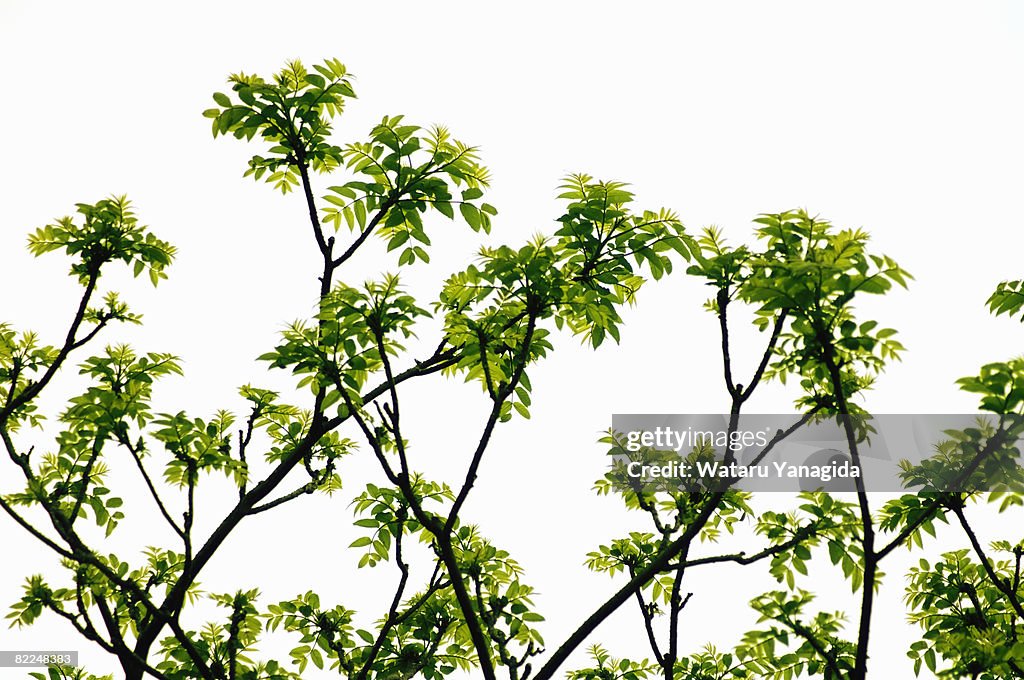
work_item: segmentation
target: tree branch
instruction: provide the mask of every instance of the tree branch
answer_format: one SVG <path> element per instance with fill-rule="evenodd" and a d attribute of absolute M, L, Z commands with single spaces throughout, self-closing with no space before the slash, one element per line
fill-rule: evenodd
<path fill-rule="evenodd" d="M 340 255 L 329 263 L 334 267 L 337 267 L 350 259 L 371 234 L 397 200 L 400 194 L 385 200 L 364 229 L 353 243 Z"/>
<path fill-rule="evenodd" d="M 733 381 L 729 335 L 727 316 L 727 307 L 729 303 L 729 298 L 728 287 L 726 286 L 718 290 L 716 298 L 718 306 L 718 316 L 720 328 L 722 354 L 723 362 L 724 379 L 729 395 L 734 399 L 741 395 Z"/>
<path fill-rule="evenodd" d="M 827 665 L 833 676 L 837 680 L 842 679 L 842 674 L 834 655 L 827 652 L 819 640 L 813 635 L 811 631 L 797 621 L 787 619 L 785 622 L 793 631 L 806 640 Z"/>
<path fill-rule="evenodd" d="M 686 565 L 686 560 L 690 546 L 688 544 L 683 550 L 679 564 L 675 568 L 675 572 L 669 604 L 669 651 L 663 662 L 666 680 L 673 680 L 675 664 L 678 658 L 679 636 L 679 620 L 681 612 L 693 593 L 686 594 L 685 600 L 681 595 L 681 587 Z"/>
<path fill-rule="evenodd" d="M 955 515 L 968 538 L 987 576 L 994 586 L 1003 594 L 1018 617 L 1024 620 L 1024 610 L 1016 593 L 1012 590 L 1008 579 L 1001 579 L 995 572 L 991 562 L 980 543 L 973 529 L 968 522 L 960 504 L 956 503 L 950 505 L 950 508 Z"/>
<path fill-rule="evenodd" d="M 12 413 L 36 397 L 52 379 L 72 351 L 81 344 L 76 345 L 76 335 L 83 320 L 92 296 L 94 292 L 99 275 L 98 271 L 88 276 L 84 290 L 74 317 L 70 326 L 64 343 L 54 360 L 39 380 L 26 386 L 16 397 L 9 399 L 9 403 L 0 412 L 0 424 L 6 425 L 7 421 Z M 16 386 L 12 384 L 12 393 Z"/>
<path fill-rule="evenodd" d="M 134 446 L 125 433 L 118 433 L 117 437 L 119 442 L 130 452 L 137 468 L 140 472 L 152 497 L 165 520 L 178 535 L 184 540 L 185 535 L 183 529 L 177 524 L 171 516 L 159 495 L 151 478 L 145 468 L 141 458 L 141 450 Z"/>
<path fill-rule="evenodd" d="M 743 393 L 743 401 L 747 400 L 761 380 L 769 362 L 773 354 L 788 314 L 788 310 L 783 308 L 779 313 L 773 328 L 772 334 L 768 344 L 760 362 L 750 383 Z"/>
<path fill-rule="evenodd" d="M 490 655 L 490 650 L 481 628 L 479 619 L 473 609 L 472 601 L 466 588 L 451 541 L 451 532 L 440 523 L 437 518 L 425 512 L 413 488 L 409 477 L 395 473 L 387 461 L 379 441 L 365 420 L 359 413 L 347 392 L 342 388 L 342 395 L 350 413 L 355 419 L 375 454 L 389 480 L 399 488 L 417 520 L 434 535 L 434 545 L 449 575 L 450 581 L 479 660 L 481 672 L 486 680 L 496 680 L 493 664 Z"/>
<path fill-rule="evenodd" d="M 874 526 L 864 482 L 862 476 L 856 476 L 854 480 L 856 489 L 861 520 L 863 557 L 864 561 L 860 616 L 854 669 L 851 674 L 851 680 L 863 680 L 867 674 L 868 648 L 879 557 L 875 551 L 874 542 L 875 537 Z M 818 328 L 818 338 L 822 345 L 823 356 L 830 379 L 833 393 L 845 433 L 852 461 L 857 468 L 862 468 L 857 439 L 850 416 L 839 367 L 834 352 L 833 339 L 825 334 L 824 329 Z"/>
<path fill-rule="evenodd" d="M 814 524 L 808 524 L 797 530 L 792 538 L 783 543 L 764 549 L 749 556 L 743 551 L 737 553 L 718 555 L 685 561 L 685 567 L 691 567 L 711 564 L 734 563 L 745 566 L 782 553 L 786 552 L 816 534 L 817 528 Z"/>
<path fill-rule="evenodd" d="M 400 515 L 398 523 L 398 530 L 395 534 L 395 558 L 401 574 L 398 584 L 385 620 L 360 670 L 356 675 L 356 680 L 365 680 L 385 641 L 388 633 L 396 625 L 398 616 L 398 608 L 401 602 L 409 576 L 409 568 L 402 556 L 402 540 L 405 523 L 405 517 Z"/>
<path fill-rule="evenodd" d="M 519 354 L 516 366 L 506 385 L 500 386 L 497 391 L 497 399 L 494 403 L 472 458 L 462 487 L 453 504 L 443 529 L 446 534 L 450 533 L 455 521 L 475 482 L 482 458 L 500 416 L 501 408 L 504 402 L 512 393 L 522 377 L 528 359 L 537 319 L 536 315 L 531 312 L 527 318 L 527 326 L 524 339 Z"/>
<path fill-rule="evenodd" d="M 247 513 L 249 515 L 255 515 L 272 509 L 304 495 L 312 494 L 316 489 L 316 484 L 313 482 L 307 482 L 298 488 L 287 494 L 271 501 L 269 501 L 261 505 L 252 507 Z"/>
<path fill-rule="evenodd" d="M 901 532 L 880 550 L 876 551 L 879 562 L 901 545 L 926 522 L 934 518 L 936 512 L 943 506 L 945 499 L 941 494 L 937 494 L 926 507 L 924 512 L 920 512 L 912 521 L 907 524 Z M 998 448 L 1008 442 L 1008 434 L 1002 424 L 986 445 L 951 483 L 951 488 L 957 488 L 967 480 L 981 464 L 985 458 Z"/>

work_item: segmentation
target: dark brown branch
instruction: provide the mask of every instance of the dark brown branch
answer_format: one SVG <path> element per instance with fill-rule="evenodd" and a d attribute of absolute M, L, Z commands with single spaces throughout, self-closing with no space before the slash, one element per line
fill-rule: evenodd
<path fill-rule="evenodd" d="M 255 515 L 274 508 L 297 498 L 313 493 L 316 489 L 316 484 L 313 482 L 307 482 L 298 488 L 287 494 L 278 498 L 258 506 L 255 506 L 248 511 L 248 515 Z"/>
<path fill-rule="evenodd" d="M 245 494 L 195 553 L 189 569 L 174 585 L 161 606 L 173 609 L 180 605 L 188 589 L 201 571 L 238 524 L 262 501 L 270 495 L 324 435 L 338 427 L 347 418 L 340 416 L 326 420 L 314 421 L 310 431 L 287 457 L 281 461 L 269 475 Z M 410 379 L 439 371 L 457 361 L 455 349 L 450 349 L 436 354 L 395 376 L 394 383 L 399 384 Z M 157 621 L 151 626 L 140 632 L 140 642 L 150 645 L 154 642 L 161 626 Z M 377 398 L 388 389 L 387 383 L 382 383 L 363 395 L 364 402 Z"/>
<path fill-rule="evenodd" d="M 402 541 L 405 524 L 405 516 L 399 516 L 398 529 L 395 535 L 395 559 L 401 575 L 386 618 L 360 670 L 356 675 L 356 680 L 366 680 L 372 665 L 379 654 L 388 634 L 396 624 L 398 616 L 398 608 L 402 600 L 409 576 L 409 568 L 402 555 Z"/>
<path fill-rule="evenodd" d="M 980 543 L 973 529 L 968 522 L 962 508 L 959 503 L 953 503 L 950 508 L 959 521 L 987 575 L 992 584 L 1003 594 L 1017 616 L 1024 620 L 1024 610 L 1016 592 L 1012 589 L 1009 579 L 1000 578 L 996 573 L 991 562 Z"/>
<path fill-rule="evenodd" d="M 47 603 L 47 609 L 70 623 L 80 635 L 86 639 L 96 643 L 100 648 L 109 653 L 116 655 L 115 646 L 108 641 L 102 638 L 94 629 L 92 630 L 81 621 L 73 614 L 65 610 L 55 602 Z"/>
<path fill-rule="evenodd" d="M 698 515 L 687 527 L 681 536 L 665 547 L 645 568 L 640 571 L 582 622 L 538 671 L 535 680 L 551 680 L 568 658 L 600 624 L 652 578 L 670 567 L 676 557 L 686 550 L 717 508 L 722 499 L 724 492 L 739 479 L 722 479 Z M 758 457 L 762 458 L 780 442 L 794 432 L 813 416 L 813 412 L 803 416 L 800 421 L 784 431 L 780 429 Z"/>
<path fill-rule="evenodd" d="M 42 533 L 15 511 L 2 495 L 0 495 L 0 509 L 2 509 L 18 524 L 34 537 L 62 557 L 66 559 L 74 559 L 74 555 L 69 551 L 59 545 L 49 537 Z"/>
<path fill-rule="evenodd" d="M 815 535 L 817 528 L 814 524 L 808 524 L 798 529 L 791 539 L 779 544 L 762 550 L 756 553 L 749 555 L 742 551 L 737 553 L 719 555 L 695 559 L 686 561 L 686 566 L 691 567 L 711 564 L 734 563 L 745 566 L 785 552 Z"/>
<path fill-rule="evenodd" d="M 183 530 L 174 520 L 171 516 L 159 495 L 151 478 L 144 466 L 141 455 L 141 450 L 133 445 L 125 433 L 118 433 L 118 440 L 123 446 L 129 450 L 135 463 L 143 478 L 150 493 L 166 522 L 168 523 L 178 536 L 184 539 L 185 535 Z"/>
<path fill-rule="evenodd" d="M 644 600 L 642 589 L 636 591 L 635 595 L 643 620 L 649 644 L 656 660 L 659 665 L 663 663 L 664 657 L 660 649 L 653 627 L 653 610 L 654 604 L 648 605 Z M 631 577 L 635 577 L 635 570 L 631 564 L 629 567 L 629 573 Z"/>
<path fill-rule="evenodd" d="M 682 582 L 686 567 L 686 560 L 690 546 L 687 546 L 681 554 L 680 564 L 676 565 L 669 605 L 669 651 L 663 662 L 666 680 L 673 680 L 675 663 L 678 658 L 679 636 L 679 619 L 682 611 L 693 593 L 688 593 L 684 600 L 681 595 Z"/>
<path fill-rule="evenodd" d="M 796 633 L 807 641 L 814 650 L 822 659 L 826 664 L 836 680 L 842 679 L 842 674 L 834 654 L 828 652 L 817 638 L 813 635 L 811 631 L 797 621 L 786 619 L 785 623 Z"/>
<path fill-rule="evenodd" d="M 518 354 L 515 368 L 506 385 L 497 387 L 497 399 L 494 403 L 485 426 L 473 455 L 462 486 L 459 493 L 454 501 L 443 530 L 447 534 L 451 531 L 461 509 L 474 485 L 482 458 L 500 416 L 501 407 L 506 399 L 511 395 L 521 379 L 527 363 L 535 329 L 537 318 L 534 313 L 530 313 L 527 318 L 527 326 L 522 345 Z"/>
<path fill-rule="evenodd" d="M 388 462 L 378 439 L 358 410 L 346 390 L 342 389 L 341 392 L 350 413 L 357 423 L 375 454 L 389 480 L 398 487 L 417 520 L 435 536 L 434 545 L 449 575 L 450 581 L 479 660 L 481 672 L 486 680 L 496 680 L 493 664 L 490 657 L 490 651 L 478 618 L 474 612 L 472 601 L 466 588 L 451 541 L 451 532 L 445 530 L 439 519 L 423 510 L 409 477 L 395 473 Z"/>
<path fill-rule="evenodd" d="M 1019 545 L 1014 548 L 1015 562 L 1013 581 L 1012 588 L 1015 592 L 1019 590 L 1021 574 L 1022 551 Z"/>
<path fill-rule="evenodd" d="M 238 449 L 240 462 L 245 466 L 245 476 L 239 487 L 239 500 L 243 498 L 248 489 L 248 474 L 249 470 L 246 455 L 247 449 L 251 442 L 255 427 L 255 423 L 257 418 L 261 413 L 259 405 L 254 405 L 246 422 L 246 426 L 245 430 L 239 430 L 239 445 Z"/>
<path fill-rule="evenodd" d="M 731 357 L 727 313 L 727 309 L 729 302 L 728 286 L 719 289 L 716 297 L 720 330 L 724 378 L 729 395 L 734 399 L 741 395 L 734 384 L 731 365 Z"/>
<path fill-rule="evenodd" d="M 88 613 L 83 596 L 83 584 L 79 573 L 76 573 L 76 606 L 82 621 L 82 626 L 87 632 L 83 634 L 89 639 L 96 641 L 103 648 L 109 652 L 113 652 L 113 645 L 102 638 L 96 629 Z"/>
<path fill-rule="evenodd" d="M 54 360 L 39 380 L 26 386 L 20 394 L 10 400 L 6 407 L 0 413 L 0 424 L 6 425 L 7 421 L 13 412 L 26 404 L 36 397 L 52 379 L 69 355 L 76 347 L 76 336 L 83 320 L 95 288 L 99 273 L 89 274 L 82 296 L 63 345 Z M 12 391 L 16 387 L 12 384 Z"/>
<path fill-rule="evenodd" d="M 147 660 L 126 645 L 121 635 L 117 619 L 106 603 L 105 599 L 98 595 L 94 595 L 94 601 L 100 611 L 101 616 L 122 667 L 128 677 L 144 672 L 160 680 L 167 680 L 166 676 L 148 664 Z M 196 669 L 205 680 L 216 680 L 198 656 L 193 659 L 196 664 Z M 192 651 L 196 651 L 193 646 Z"/>
<path fill-rule="evenodd" d="M 487 354 L 487 341 L 483 329 L 477 326 L 477 336 L 480 353 L 480 359 L 485 381 L 485 385 L 488 394 L 492 400 L 498 399 L 494 386 L 490 370 L 489 362 Z"/>
<path fill-rule="evenodd" d="M 319 249 L 325 260 L 325 270 L 330 264 L 330 248 L 324 234 L 319 218 L 314 196 L 313 197 L 308 165 L 302 158 L 296 164 L 299 170 L 310 221 L 314 234 L 314 238 Z"/>
<path fill-rule="evenodd" d="M 395 195 L 384 201 L 380 207 L 354 242 L 340 255 L 336 258 L 330 261 L 331 266 L 336 268 L 351 258 L 372 233 L 398 199 L 400 195 Z"/>
<path fill-rule="evenodd" d="M 109 322 L 109 317 L 102 317 L 95 327 L 90 330 L 87 334 L 73 343 L 71 347 L 71 351 L 78 349 L 92 341 L 106 326 Z"/>
<path fill-rule="evenodd" d="M 89 457 L 81 476 L 81 486 L 75 494 L 74 504 L 71 512 L 69 516 L 69 523 L 72 524 L 76 521 L 88 490 L 88 483 L 97 459 L 102 450 L 104 441 L 98 437 L 92 445 Z"/>
<path fill-rule="evenodd" d="M 183 537 L 184 549 L 184 571 L 188 571 L 191 564 L 193 552 L 192 530 L 195 520 L 195 489 L 198 473 L 196 463 L 190 459 L 188 463 L 187 475 L 187 509 L 184 514 L 182 527 L 184 535 Z M 179 612 L 182 605 L 178 605 L 173 611 Z"/>
<path fill-rule="evenodd" d="M 925 523 L 935 517 L 935 513 L 940 510 L 945 502 L 943 495 L 937 494 L 927 505 L 924 512 L 920 512 L 912 521 L 907 524 L 901 532 L 880 550 L 876 551 L 879 562 L 902 544 Z M 1001 425 L 999 430 L 991 437 L 986 445 L 971 461 L 950 485 L 951 488 L 957 488 L 965 482 L 991 453 L 1008 442 L 1008 433 Z"/>
<path fill-rule="evenodd" d="M 743 393 L 743 400 L 746 401 L 751 395 L 754 389 L 759 383 L 763 376 L 773 354 L 788 314 L 788 310 L 783 308 L 779 313 L 774 326 L 771 337 L 760 362 L 750 383 Z"/>
<path fill-rule="evenodd" d="M 688 550 L 693 540 L 705 525 L 720 503 L 726 490 L 735 483 L 738 479 L 723 479 L 708 499 L 698 515 L 680 536 L 662 550 L 659 555 L 592 613 L 555 651 L 537 673 L 534 680 L 551 680 L 568 657 L 602 622 L 654 576 L 668 568 L 676 557 Z M 747 389 L 742 391 L 735 387 L 731 392 L 732 402 L 730 422 L 730 432 L 735 429 L 742 404 L 748 399 L 762 379 L 764 370 L 759 368 Z M 775 446 L 809 421 L 821 407 L 816 405 L 811 411 L 803 415 L 799 421 L 785 430 L 780 429 L 750 465 L 755 465 L 772 451 Z M 773 351 L 784 323 L 785 312 L 781 312 L 762 361 L 765 366 Z M 727 327 L 723 331 L 723 351 L 728 357 Z M 727 383 L 731 380 L 731 361 L 730 357 Z"/>
<path fill-rule="evenodd" d="M 779 429 L 774 436 L 765 447 L 748 465 L 748 467 L 754 467 L 759 463 L 782 441 L 802 427 L 808 422 L 822 409 L 822 405 L 817 405 L 801 416 L 798 421 L 785 430 Z"/>
<path fill-rule="evenodd" d="M 638 571 L 634 577 L 611 596 L 579 625 L 576 629 L 555 651 L 536 674 L 535 680 L 551 680 L 565 661 L 589 636 L 601 623 L 655 576 L 665 570 L 674 558 L 687 548 L 716 509 L 721 499 L 721 492 L 715 499 L 706 503 L 698 515 L 681 536 L 670 544 L 644 568 Z"/>
<path fill-rule="evenodd" d="M 410 473 L 406 455 L 405 444 L 401 434 L 400 417 L 400 408 L 397 390 L 391 365 L 382 331 L 376 328 L 374 332 L 376 344 L 385 372 L 385 377 L 391 402 L 390 411 L 385 405 L 386 417 L 390 422 L 396 448 L 399 458 L 400 468 L 403 475 L 408 478 Z"/>
<path fill-rule="evenodd" d="M 668 527 L 663 523 L 656 507 L 644 495 L 639 485 L 634 490 L 639 507 L 650 515 L 656 529 L 664 538 L 674 529 L 672 527 Z"/>
<path fill-rule="evenodd" d="M 293 452 L 287 457 L 256 487 L 241 497 L 236 505 L 221 522 L 198 551 L 193 554 L 191 535 L 194 507 L 192 483 L 189 490 L 189 510 L 182 528 L 185 534 L 186 560 L 181 576 L 170 589 L 158 611 L 179 613 L 183 607 L 186 594 L 198 575 L 236 526 L 262 501 L 273 492 L 293 468 L 306 457 L 323 435 L 339 425 L 342 419 L 338 417 L 328 421 L 323 418 L 324 391 L 320 390 L 315 397 L 311 429 Z M 336 267 L 331 260 L 333 240 L 325 240 L 317 212 L 305 158 L 297 159 L 311 225 L 318 248 L 323 256 L 324 266 L 320 281 L 320 300 L 324 298 L 330 290 L 333 273 Z M 174 616 L 153 621 L 140 631 L 136 639 L 136 652 L 145 657 L 166 622 L 177 626 Z M 175 636 L 184 644 L 188 643 L 187 637 L 175 630 Z"/>
<path fill-rule="evenodd" d="M 406 609 L 395 617 L 395 625 L 399 625 L 404 622 L 423 606 L 435 593 L 449 586 L 451 582 L 439 578 L 442 565 L 441 561 L 437 561 L 427 589 L 417 598 L 407 605 Z"/>
<path fill-rule="evenodd" d="M 868 649 L 879 558 L 874 546 L 875 535 L 873 521 L 863 478 L 859 476 L 854 478 L 861 520 L 863 557 L 864 561 L 860 614 L 854 669 L 850 676 L 852 680 L 864 680 L 867 674 Z M 847 443 L 853 464 L 860 469 L 861 465 L 857 436 L 851 419 L 838 363 L 834 353 L 833 340 L 819 328 L 818 335 L 822 345 L 824 361 L 829 374 L 833 394 L 846 437 Z"/>

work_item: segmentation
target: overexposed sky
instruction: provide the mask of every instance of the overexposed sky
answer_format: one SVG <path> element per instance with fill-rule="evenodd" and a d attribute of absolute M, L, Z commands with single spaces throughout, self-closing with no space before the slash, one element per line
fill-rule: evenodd
<path fill-rule="evenodd" d="M 447 125 L 458 138 L 479 146 L 494 179 L 489 201 L 500 209 L 489 243 L 515 243 L 555 228 L 557 181 L 572 171 L 631 182 L 640 207 L 672 207 L 692 230 L 717 223 L 734 242 L 748 238 L 755 214 L 799 207 L 873 234 L 875 249 L 893 256 L 917 278 L 911 288 L 864 305 L 864 315 L 899 329 L 909 353 L 883 377 L 865 405 L 876 412 L 972 412 L 975 402 L 952 384 L 982 363 L 1018 354 L 1024 329 L 1014 321 L 990 318 L 982 304 L 998 280 L 1023 276 L 1024 10 L 1015 2 L 807 2 L 649 3 L 397 3 L 35 3 L 0 0 L 0 124 L 5 162 L 0 165 L 0 319 L 39 330 L 56 343 L 75 293 L 59 255 L 33 260 L 24 248 L 26 232 L 111 193 L 129 193 L 142 220 L 180 249 L 169 279 L 154 292 L 145 282 L 110 278 L 148 322 L 143 330 L 114 329 L 106 337 L 182 356 L 187 378 L 170 380 L 157 392 L 161 408 L 207 414 L 218 407 L 241 408 L 234 389 L 242 383 L 287 386 L 286 376 L 270 375 L 253 358 L 270 348 L 283 324 L 312 312 L 317 259 L 300 199 L 240 177 L 256 145 L 212 137 L 201 113 L 235 70 L 268 74 L 290 59 L 340 58 L 356 76 L 357 99 L 336 126 L 336 142 L 359 141 L 382 116 L 404 113 L 410 123 Z M 713 412 L 725 408 L 714 320 L 699 308 L 705 292 L 680 272 L 642 292 L 637 308 L 628 312 L 621 345 L 592 352 L 559 335 L 553 356 L 533 370 L 535 418 L 500 429 L 467 512 L 522 562 L 538 591 L 549 643 L 556 643 L 613 584 L 584 572 L 583 555 L 630 524 L 613 499 L 596 498 L 589 489 L 605 464 L 595 440 L 614 412 Z M 393 574 L 354 572 L 347 501 L 373 469 L 365 455 L 348 460 L 346 499 L 305 501 L 245 524 L 203 581 L 213 591 L 260 584 L 272 602 L 317 585 L 326 599 L 350 603 L 368 597 L 366 583 L 390 583 Z M 482 421 L 483 400 L 473 389 L 437 381 L 411 386 L 402 407 L 423 467 L 454 482 Z M 700 582 L 708 596 L 693 598 L 684 646 L 694 650 L 708 640 L 726 648 L 751 623 L 741 605 L 759 591 L 739 589 L 724 571 Z M 481 242 L 444 218 L 434 221 L 432 266 L 402 273 L 412 291 L 428 304 L 445 274 L 464 265 Z M 48 569 L 49 557 L 0 519 L 0 537 L 19 558 L 0 565 L 0 608 L 15 600 L 23 574 Z M 0 649 L 28 645 L 89 649 L 61 626 L 44 623 L 26 632 L 0 631 Z M 629 610 L 596 636 L 618 654 L 643 650 L 638 617 Z M 353 284 L 395 266 L 377 246 L 342 277 Z M 877 637 L 872 652 L 901 667 L 911 630 Z M 796 393 L 770 385 L 748 407 L 754 412 L 788 411 Z M 899 630 L 900 570 L 890 568 L 892 615 L 877 624 Z M 124 550 L 147 544 L 142 521 L 121 531 Z M 738 351 L 752 357 L 762 339 L 739 331 Z M 283 544 L 289 554 L 254 558 L 263 544 Z M 0 488 L 10 489 L 12 467 L 0 465 Z M 318 193 L 335 181 L 317 178 Z M 95 671 L 110 666 L 94 654 Z"/>

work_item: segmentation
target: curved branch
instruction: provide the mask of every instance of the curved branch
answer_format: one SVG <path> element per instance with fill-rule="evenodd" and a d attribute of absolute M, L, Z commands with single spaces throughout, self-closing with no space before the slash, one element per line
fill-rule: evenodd
<path fill-rule="evenodd" d="M 24 390 L 14 398 L 9 398 L 8 403 L 0 412 L 0 423 L 5 425 L 12 413 L 36 397 L 52 379 L 72 351 L 83 344 L 85 340 L 78 341 L 76 337 L 95 289 L 99 275 L 98 271 L 88 276 L 82 296 L 63 345 L 57 355 L 44 374 L 39 380 L 26 386 Z M 90 339 L 94 336 L 95 332 L 86 337 Z M 12 393 L 16 386 L 12 385 Z"/>

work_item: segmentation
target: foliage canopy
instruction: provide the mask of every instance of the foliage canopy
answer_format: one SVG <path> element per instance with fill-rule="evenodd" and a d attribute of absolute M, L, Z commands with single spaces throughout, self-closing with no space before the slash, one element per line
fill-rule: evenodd
<path fill-rule="evenodd" d="M 907 651 L 916 665 L 946 677 L 1024 677 L 1019 540 L 982 546 L 966 515 L 973 501 L 997 500 L 1002 512 L 1022 502 L 1016 445 L 1024 399 L 1024 361 L 987 364 L 959 386 L 980 396 L 980 408 L 996 416 L 986 425 L 954 433 L 925 464 L 903 469 L 909 493 L 876 506 L 861 482 L 851 496 L 804 492 L 792 508 L 761 509 L 752 494 L 721 484 L 625 486 L 615 466 L 595 485 L 599 493 L 616 494 L 651 526 L 600 545 L 586 557 L 586 565 L 621 582 L 560 644 L 549 646 L 523 567 L 462 512 L 498 424 L 531 416 L 531 368 L 552 353 L 552 334 L 566 330 L 594 348 L 622 336 L 622 306 L 633 304 L 642 285 L 680 267 L 712 289 L 706 308 L 719 320 L 724 383 L 734 432 L 750 397 L 764 380 L 794 381 L 800 424 L 775 434 L 760 457 L 813 417 L 840 421 L 855 464 L 866 436 L 859 401 L 881 371 L 904 352 L 894 330 L 856 316 L 855 302 L 909 283 L 911 276 L 889 257 L 871 252 L 866 231 L 838 228 L 801 210 L 758 216 L 754 245 L 731 246 L 715 228 L 691 235 L 673 211 L 637 209 L 627 185 L 577 173 L 559 186 L 563 209 L 553 231 L 522 244 L 481 247 L 476 261 L 446 277 L 437 300 L 423 302 L 392 272 L 358 285 L 339 277 L 370 237 L 382 239 L 397 269 L 430 262 L 433 213 L 488 233 L 498 210 L 483 200 L 490 179 L 476 150 L 441 127 L 426 129 L 389 115 L 371 130 L 366 142 L 332 143 L 332 122 L 355 95 L 346 67 L 332 59 L 309 70 L 296 60 L 268 79 L 238 73 L 205 113 L 214 133 L 260 144 L 245 173 L 283 192 L 301 192 L 320 261 L 316 315 L 291 324 L 260 361 L 295 375 L 293 396 L 248 384 L 239 389 L 243 412 L 219 411 L 209 418 L 152 411 L 153 383 L 182 369 L 174 356 L 114 344 L 78 361 L 88 386 L 60 412 L 52 446 L 40 453 L 23 443 L 25 428 L 44 426 L 36 403 L 61 369 L 114 322 L 141 322 L 115 292 L 100 293 L 102 273 L 119 261 L 157 285 L 174 259 L 175 248 L 139 224 L 126 197 L 105 198 L 34 232 L 28 243 L 34 256 L 62 250 L 82 291 L 64 342 L 48 346 L 34 333 L 0 324 L 0 438 L 21 487 L 0 497 L 5 514 L 60 558 L 61 580 L 30 575 L 9 616 L 13 625 L 29 625 L 49 613 L 117 658 L 126 678 L 262 680 L 308 677 L 314 668 L 361 680 L 453 676 L 552 679 L 612 612 L 632 600 L 651 653 L 645 659 L 616 658 L 596 644 L 589 667 L 567 672 L 575 680 L 823 677 L 861 679 L 867 675 L 872 612 L 884 558 L 905 546 L 924 546 L 937 522 L 958 522 L 971 547 L 923 560 L 910 572 L 906 603 L 923 636 Z M 367 485 L 353 500 L 360 567 L 393 566 L 398 580 L 377 612 L 356 612 L 308 590 L 280 602 L 263 602 L 255 583 L 227 592 L 199 592 L 199 576 L 238 526 L 312 493 L 339 491 L 346 455 L 375 460 L 385 482 Z M 440 372 L 477 385 L 488 409 L 461 481 L 430 480 L 412 454 L 402 428 L 403 386 Z M 683 650 L 680 628 L 691 570 L 724 563 L 765 566 L 779 587 L 751 600 L 758 622 L 728 649 Z M 118 556 L 101 549 L 128 512 L 145 512 L 105 485 L 114 453 L 133 467 L 148 506 L 174 537 L 172 543 Z M 841 612 L 818 610 L 803 583 L 817 554 L 839 569 L 860 604 L 855 629 Z M 733 372 L 729 311 L 746 306 L 766 340 L 753 374 L 742 383 Z M 195 530 L 198 500 L 208 473 L 226 476 L 237 490 L 237 501 L 205 536 Z M 943 491 L 950 477 L 968 483 L 988 465 L 1004 465 L 1008 485 L 997 493 Z M 988 302 L 994 313 L 1016 315 L 1024 306 L 1020 281 L 1001 283 Z M 755 551 L 710 553 L 707 548 L 745 525 L 760 543 Z M 434 351 L 419 359 L 408 347 L 430 317 L 442 325 Z M 294 640 L 287 659 L 265 658 L 260 637 L 281 634 Z M 35 678 L 94 678 L 84 669 L 54 666 Z M 347 176 L 316 199 L 313 173 Z M 647 462 L 666 461 L 667 452 L 649 448 L 627 454 Z M 613 456 L 626 453 L 619 432 L 601 440 Z M 197 618 L 203 598 L 217 613 L 205 622 Z M 684 454 L 693 460 L 714 453 L 703 444 Z"/>

